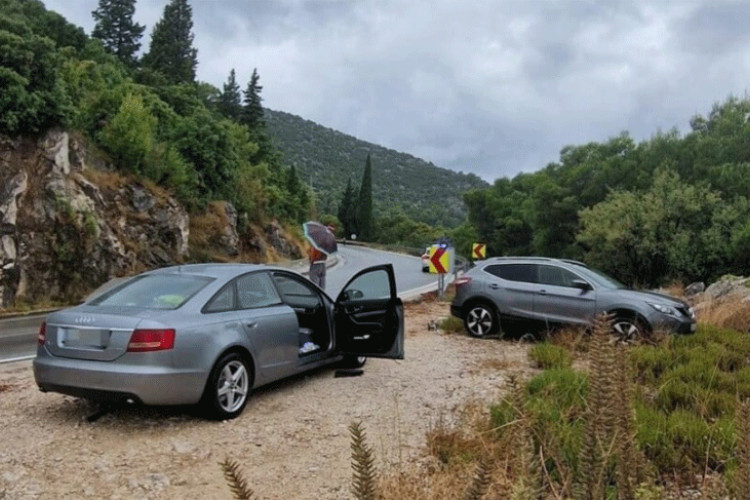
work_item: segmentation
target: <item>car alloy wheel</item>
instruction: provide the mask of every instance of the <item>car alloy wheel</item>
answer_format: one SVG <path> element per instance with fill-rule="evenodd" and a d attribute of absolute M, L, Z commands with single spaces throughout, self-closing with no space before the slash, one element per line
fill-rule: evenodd
<path fill-rule="evenodd" d="M 221 420 L 235 418 L 242 412 L 248 400 L 252 386 L 252 374 L 248 368 L 248 364 L 239 353 L 234 352 L 223 356 L 216 364 L 209 378 L 204 396 L 203 405 L 208 412 L 210 417 Z"/>
<path fill-rule="evenodd" d="M 236 360 L 227 363 L 221 371 L 217 386 L 217 391 L 218 401 L 223 410 L 227 412 L 234 412 L 244 404 L 248 394 L 248 375 L 246 367 L 241 361 Z"/>
<path fill-rule="evenodd" d="M 487 306 L 481 304 L 473 306 L 469 309 L 465 319 L 465 326 L 469 334 L 475 337 L 483 337 L 496 331 L 497 327 L 497 323 L 494 312 Z"/>
<path fill-rule="evenodd" d="M 614 334 L 620 341 L 627 342 L 631 342 L 636 341 L 642 338 L 644 330 L 643 328 L 636 319 L 619 317 L 614 320 L 612 327 Z"/>

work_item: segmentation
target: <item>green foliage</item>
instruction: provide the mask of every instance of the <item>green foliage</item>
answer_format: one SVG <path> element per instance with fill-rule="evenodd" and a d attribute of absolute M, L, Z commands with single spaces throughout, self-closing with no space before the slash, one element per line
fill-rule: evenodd
<path fill-rule="evenodd" d="M 547 342 L 543 342 L 534 346 L 529 352 L 529 356 L 535 363 L 538 368 L 546 369 L 553 368 L 563 368 L 570 367 L 572 363 L 572 359 L 568 351 L 561 347 Z"/>
<path fill-rule="evenodd" d="M 357 205 L 356 220 L 360 239 L 364 241 L 372 241 L 374 230 L 372 192 L 372 168 L 370 155 L 368 154 L 359 194 L 357 198 Z"/>
<path fill-rule="evenodd" d="M 448 316 L 440 323 L 439 328 L 447 333 L 456 333 L 463 332 L 464 328 L 463 322 L 458 318 L 454 316 Z"/>
<path fill-rule="evenodd" d="M 361 179 L 368 153 L 371 157 L 373 182 L 372 186 L 373 216 L 375 220 L 395 209 L 407 215 L 412 220 L 434 226 L 455 227 L 465 220 L 466 210 L 461 197 L 464 192 L 473 188 L 487 187 L 486 183 L 473 174 L 464 174 L 440 168 L 410 155 L 387 149 L 355 138 L 287 113 L 265 109 L 265 118 L 272 144 L 283 152 L 285 163 L 296 165 L 299 175 L 306 180 L 311 179 L 319 212 L 342 215 L 337 211 L 348 180 Z"/>
<path fill-rule="evenodd" d="M 144 105 L 143 100 L 139 95 L 127 94 L 123 100 L 117 113 L 101 132 L 100 140 L 105 149 L 126 169 L 135 173 L 142 173 L 143 167 L 147 157 L 152 150 L 157 120 Z"/>
<path fill-rule="evenodd" d="M 351 183 L 351 179 L 348 179 L 346 188 L 338 207 L 338 217 L 343 226 L 343 234 L 346 239 L 350 239 L 352 235 L 358 234 L 358 230 L 356 222 L 356 210 L 357 204 L 356 197 L 356 193 L 353 188 Z M 381 235 L 381 234 L 378 230 L 378 234 Z"/>
<path fill-rule="evenodd" d="M 260 95 L 263 87 L 259 83 L 259 75 L 256 68 L 255 68 L 244 92 L 244 98 L 243 105 L 240 117 L 240 121 L 251 129 L 265 128 L 264 115 L 264 111 L 262 105 L 262 99 Z"/>
<path fill-rule="evenodd" d="M 142 64 L 146 67 L 163 75 L 167 81 L 174 84 L 194 82 L 197 63 L 197 50 L 193 46 L 194 36 L 193 32 L 192 9 L 187 0 L 171 0 L 164 8 L 163 17 L 158 21 L 153 30 L 149 50 L 142 58 Z"/>
<path fill-rule="evenodd" d="M 107 51 L 117 56 L 120 60 L 129 65 L 134 65 L 136 61 L 136 55 L 141 45 L 140 40 L 146 27 L 133 21 L 136 0 L 99 0 L 98 8 L 91 13 L 96 22 L 96 24 L 92 33 L 92 37 L 100 40 Z"/>
<path fill-rule="evenodd" d="M 227 118 L 237 121 L 239 120 L 242 112 L 242 108 L 240 88 L 236 80 L 236 75 L 234 67 L 230 72 L 227 82 L 224 85 L 218 103 L 219 111 Z"/>
<path fill-rule="evenodd" d="M 55 124 L 64 123 L 70 107 L 69 98 L 59 77 L 59 65 L 60 57 L 52 41 L 48 38 L 29 33 L 28 26 L 22 21 L 18 21 L 14 26 L 15 31 L 26 32 L 22 35 L 0 28 L 0 86 L 3 90 L 0 94 L 0 133 L 12 135 L 43 131 Z"/>

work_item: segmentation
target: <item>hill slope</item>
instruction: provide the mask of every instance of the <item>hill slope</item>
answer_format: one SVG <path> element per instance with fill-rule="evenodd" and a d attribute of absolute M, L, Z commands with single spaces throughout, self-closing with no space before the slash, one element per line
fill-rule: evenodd
<path fill-rule="evenodd" d="M 307 183 L 312 183 L 320 212 L 335 213 L 348 180 L 359 190 L 368 152 L 371 156 L 373 175 L 373 196 L 376 216 L 394 208 L 399 209 L 415 220 L 437 225 L 452 227 L 462 223 L 467 213 L 461 195 L 469 189 L 489 187 L 487 183 L 473 174 L 464 174 L 441 168 L 415 157 L 363 141 L 292 114 L 265 109 L 269 134 L 275 147 L 284 153 L 284 163 L 295 166 L 302 180 Z"/>

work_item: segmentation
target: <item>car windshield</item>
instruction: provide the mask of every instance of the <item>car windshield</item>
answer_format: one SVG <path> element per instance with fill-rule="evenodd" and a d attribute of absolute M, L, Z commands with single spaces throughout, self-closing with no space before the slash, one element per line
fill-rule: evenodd
<path fill-rule="evenodd" d="M 623 289 L 627 287 L 615 279 L 607 275 L 600 271 L 587 267 L 582 267 L 588 277 L 594 281 L 598 284 L 607 288 Z"/>
<path fill-rule="evenodd" d="M 123 285 L 96 298 L 89 303 L 90 305 L 132 307 L 154 309 L 176 309 L 183 305 L 186 301 L 213 280 L 212 278 L 188 275 L 168 274 L 151 274 L 141 276 L 127 282 Z"/>

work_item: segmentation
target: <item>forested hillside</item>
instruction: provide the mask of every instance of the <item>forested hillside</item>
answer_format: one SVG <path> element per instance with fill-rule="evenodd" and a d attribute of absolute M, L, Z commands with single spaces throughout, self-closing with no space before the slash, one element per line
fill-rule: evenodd
<path fill-rule="evenodd" d="M 434 226 L 454 227 L 465 221 L 466 211 L 461 197 L 468 189 L 486 187 L 487 183 L 472 174 L 464 174 L 441 168 L 410 155 L 372 144 L 285 112 L 265 110 L 269 134 L 274 145 L 283 153 L 285 162 L 295 166 L 303 182 L 311 183 L 317 199 L 319 212 L 335 214 L 349 179 L 357 187 L 362 178 L 367 155 L 371 155 L 373 185 L 373 198 L 376 217 L 399 211 L 416 221 L 424 222 Z"/>
<path fill-rule="evenodd" d="M 488 243 L 490 255 L 527 254 L 579 258 L 630 283 L 653 286 L 676 280 L 684 282 L 712 278 L 725 273 L 750 274 L 750 100 L 730 98 L 723 103 L 715 105 L 707 116 L 695 116 L 690 121 L 691 130 L 683 135 L 674 129 L 638 143 L 626 133 L 602 143 L 564 147 L 558 161 L 536 172 L 497 180 L 491 188 L 468 193 L 465 197 L 469 210 L 469 219 L 481 238 Z"/>

